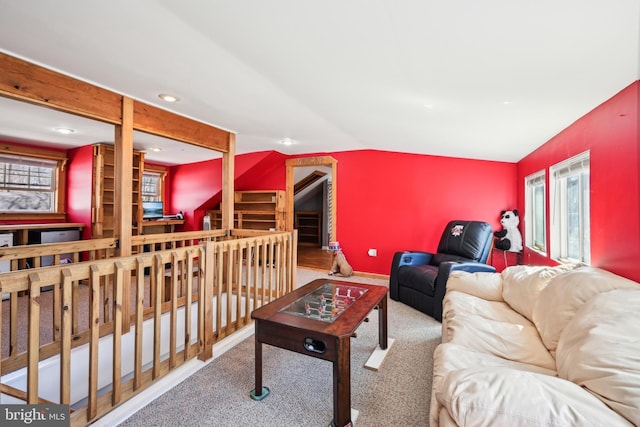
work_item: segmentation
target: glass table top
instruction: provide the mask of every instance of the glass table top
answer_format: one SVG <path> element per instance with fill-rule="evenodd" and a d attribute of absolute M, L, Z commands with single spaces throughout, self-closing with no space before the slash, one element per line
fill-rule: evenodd
<path fill-rule="evenodd" d="M 366 288 L 350 285 L 342 285 L 326 283 L 281 309 L 280 312 L 296 316 L 323 321 L 329 323 L 334 321 L 350 306 L 359 298 L 367 292 Z"/>

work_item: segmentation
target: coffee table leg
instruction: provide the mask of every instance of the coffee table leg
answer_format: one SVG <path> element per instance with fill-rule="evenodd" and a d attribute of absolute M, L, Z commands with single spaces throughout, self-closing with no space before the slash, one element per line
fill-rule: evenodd
<path fill-rule="evenodd" d="M 350 378 L 350 336 L 345 337 L 337 337 L 337 344 L 336 359 L 333 364 L 333 384 L 334 406 L 334 418 L 332 424 L 333 427 L 338 427 L 351 426 L 351 412 L 350 387 L 351 383 Z"/>
<path fill-rule="evenodd" d="M 388 344 L 387 325 L 387 296 L 385 295 L 380 302 L 378 306 L 379 308 L 379 344 L 381 349 L 383 350 L 387 349 Z"/>
<path fill-rule="evenodd" d="M 259 401 L 265 398 L 269 393 L 269 389 L 262 386 L 262 343 L 257 340 L 256 337 L 255 344 L 255 389 L 250 392 L 250 397 L 255 400 Z"/>

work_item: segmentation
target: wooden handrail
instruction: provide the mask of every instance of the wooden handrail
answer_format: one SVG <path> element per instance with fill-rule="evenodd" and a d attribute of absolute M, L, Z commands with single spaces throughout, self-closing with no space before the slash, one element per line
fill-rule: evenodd
<path fill-rule="evenodd" d="M 52 255 L 57 255 L 69 253 L 86 252 L 109 249 L 115 249 L 117 246 L 117 240 L 113 238 L 107 238 L 103 239 L 81 240 L 67 242 L 44 244 L 24 245 L 0 248 L 0 261 L 7 260 L 13 260 Z"/>
<path fill-rule="evenodd" d="M 132 246 L 137 246 L 147 244 L 172 242 L 177 241 L 194 241 L 215 238 L 225 238 L 228 231 L 216 229 L 217 230 L 197 231 L 185 232 L 163 233 L 132 236 Z"/>
<path fill-rule="evenodd" d="M 84 253 L 90 254 L 99 251 L 112 251 L 118 248 L 118 241 L 114 238 L 105 238 L 103 239 L 79 240 L 75 241 L 45 244 L 23 245 L 0 248 L 0 261 L 7 261 L 22 260 L 47 256 L 52 256 L 65 254 Z M 210 230 L 208 231 L 181 232 L 162 234 L 139 235 L 132 238 L 132 247 L 136 247 L 147 244 L 181 242 L 187 242 L 191 241 L 196 243 L 200 240 L 217 239 L 224 238 L 228 233 L 224 230 Z M 90 259 L 96 257 L 89 256 Z"/>

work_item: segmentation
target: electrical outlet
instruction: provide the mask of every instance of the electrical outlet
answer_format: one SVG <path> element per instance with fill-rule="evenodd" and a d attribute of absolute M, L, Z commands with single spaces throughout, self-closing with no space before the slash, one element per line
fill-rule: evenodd
<path fill-rule="evenodd" d="M 368 255 L 372 257 L 376 257 L 377 255 L 377 249 L 373 249 L 373 248 L 368 250 Z"/>

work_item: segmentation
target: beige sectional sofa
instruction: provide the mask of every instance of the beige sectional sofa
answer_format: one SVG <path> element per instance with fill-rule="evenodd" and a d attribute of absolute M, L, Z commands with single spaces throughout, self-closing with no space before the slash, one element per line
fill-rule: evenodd
<path fill-rule="evenodd" d="M 449 278 L 443 309 L 442 342 L 434 352 L 433 385 L 430 413 L 430 426 L 627 426 L 640 425 L 640 284 L 601 269 L 585 266 L 559 266 L 555 267 L 513 266 L 500 273 L 473 273 L 457 272 Z"/>

